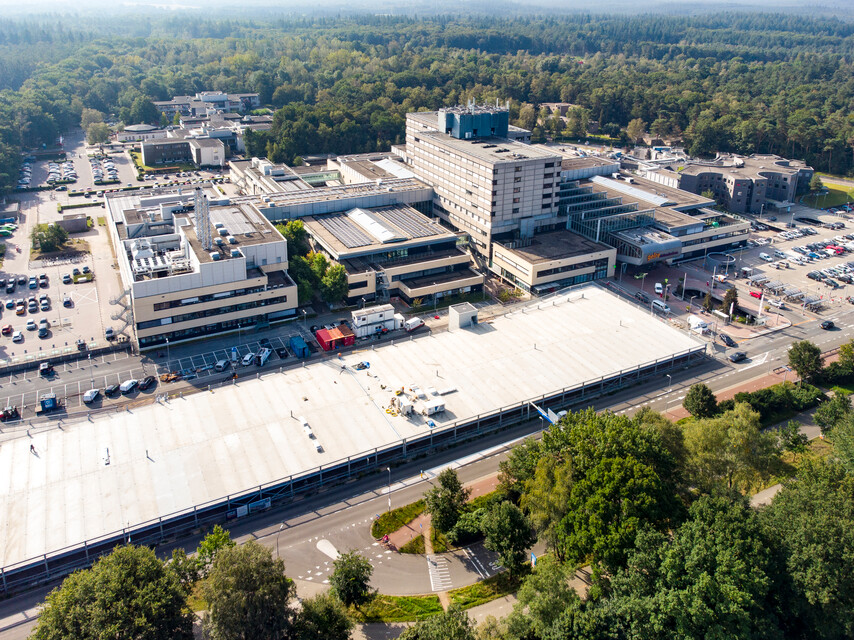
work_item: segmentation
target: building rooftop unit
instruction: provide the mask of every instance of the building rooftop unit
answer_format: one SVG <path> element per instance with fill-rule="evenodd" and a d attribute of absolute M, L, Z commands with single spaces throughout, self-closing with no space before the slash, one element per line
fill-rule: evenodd
<path fill-rule="evenodd" d="M 502 245 L 530 264 L 535 264 L 574 257 L 612 249 L 607 245 L 596 242 L 569 230 L 560 230 L 538 234 L 522 243 L 507 243 Z"/>
<path fill-rule="evenodd" d="M 369 209 L 355 208 L 350 211 L 303 218 L 306 229 L 333 257 L 343 259 L 367 255 L 380 251 L 389 251 L 427 243 L 444 242 L 457 238 L 455 234 L 408 205 L 400 204 Z"/>

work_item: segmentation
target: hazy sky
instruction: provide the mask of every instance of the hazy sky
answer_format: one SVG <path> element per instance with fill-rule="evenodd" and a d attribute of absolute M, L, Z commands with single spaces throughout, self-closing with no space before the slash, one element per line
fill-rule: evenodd
<path fill-rule="evenodd" d="M 689 3 L 672 0 L 647 0 L 641 4 L 634 0 L 610 0 L 604 3 L 599 0 L 499 0 L 487 3 L 480 0 L 419 0 L 415 2 L 408 0 L 318 0 L 308 3 L 303 0 L 124 0 L 80 0 L 73 2 L 65 0 L 0 0 L 0 6 L 5 16 L 49 12 L 85 14 L 96 10 L 100 13 L 107 11 L 119 13 L 129 12 L 140 13 L 147 8 L 156 14 L 167 10 L 218 10 L 225 13 L 238 11 L 244 14 L 254 8 L 269 11 L 278 9 L 284 12 L 305 14 L 317 10 L 335 10 L 406 13 L 409 8 L 418 12 L 451 13 L 462 10 L 477 11 L 483 6 L 501 7 L 506 11 L 523 11 L 527 8 L 536 12 L 581 10 L 586 11 L 621 12 L 654 11 L 686 13 L 692 8 L 704 11 L 718 9 L 778 10 L 782 9 L 803 12 L 825 9 L 847 19 L 854 17 L 854 0 L 820 0 L 820 6 L 813 5 L 808 8 L 802 0 L 693 0 Z"/>

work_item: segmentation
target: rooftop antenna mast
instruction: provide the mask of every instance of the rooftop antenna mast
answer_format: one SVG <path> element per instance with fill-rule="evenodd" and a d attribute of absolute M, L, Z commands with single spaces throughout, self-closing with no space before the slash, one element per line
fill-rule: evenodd
<path fill-rule="evenodd" d="M 210 252 L 212 246 L 210 216 L 208 199 L 200 187 L 195 190 L 195 227 L 196 235 L 203 249 Z"/>

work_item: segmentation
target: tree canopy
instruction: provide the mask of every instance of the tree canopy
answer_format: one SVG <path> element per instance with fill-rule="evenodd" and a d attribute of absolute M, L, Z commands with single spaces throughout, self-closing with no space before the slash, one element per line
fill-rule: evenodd
<path fill-rule="evenodd" d="M 192 640 L 192 615 L 186 606 L 186 594 L 176 574 L 163 564 L 149 548 L 129 545 L 121 547 L 96 562 L 91 569 L 75 572 L 48 595 L 32 636 L 33 640 L 101 640 L 105 638 L 134 638 L 140 640 Z"/>

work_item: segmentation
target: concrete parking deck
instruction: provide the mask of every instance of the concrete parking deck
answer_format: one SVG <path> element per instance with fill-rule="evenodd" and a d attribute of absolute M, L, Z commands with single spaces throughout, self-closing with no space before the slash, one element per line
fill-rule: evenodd
<path fill-rule="evenodd" d="M 405 334 L 391 345 L 355 351 L 298 368 L 179 399 L 69 425 L 0 444 L 0 560 L 5 568 L 149 521 L 267 483 L 469 419 L 480 414 L 702 347 L 702 343 L 599 287 L 585 286 L 471 328 L 414 338 Z M 425 402 L 409 391 L 417 386 L 431 399 L 430 387 L 441 392 L 447 410 L 428 418 L 417 413 L 408 418 L 387 411 L 396 390 L 405 388 L 419 412 Z M 305 433 L 299 417 L 310 423 L 314 438 Z M 371 363 L 368 369 L 355 370 L 353 366 L 362 361 Z"/>

